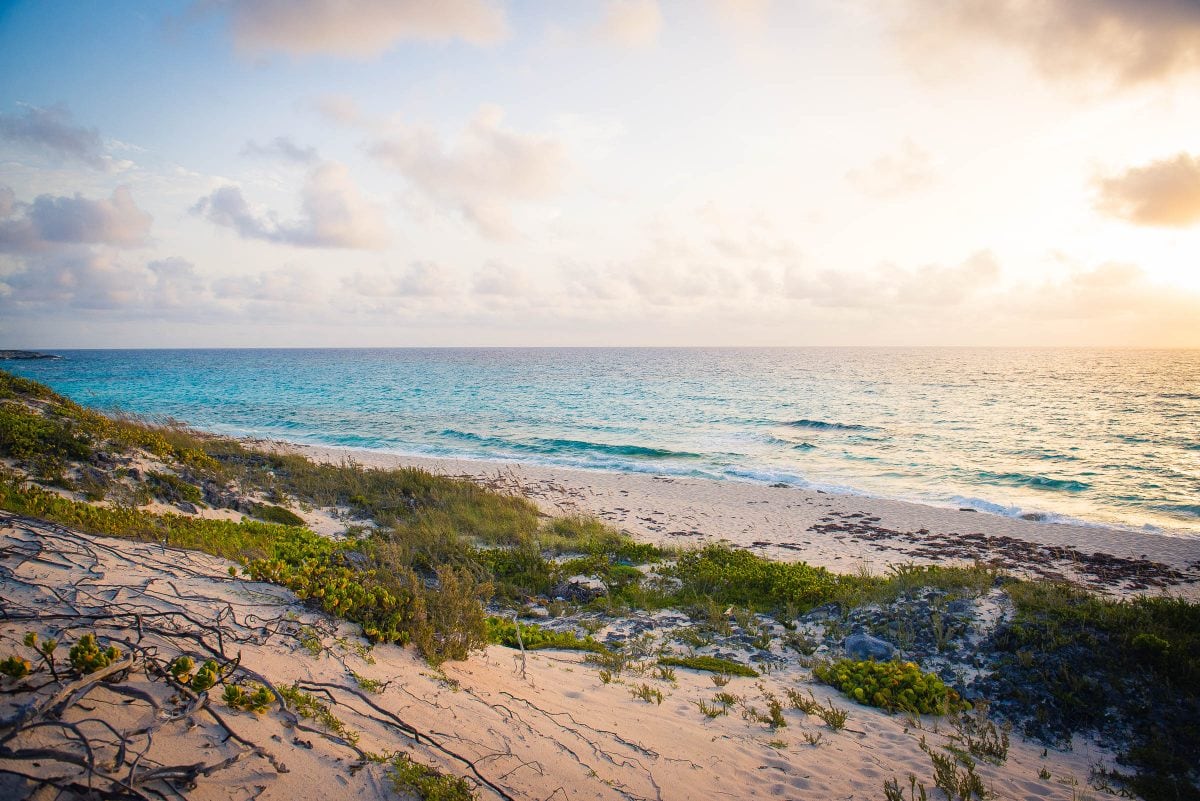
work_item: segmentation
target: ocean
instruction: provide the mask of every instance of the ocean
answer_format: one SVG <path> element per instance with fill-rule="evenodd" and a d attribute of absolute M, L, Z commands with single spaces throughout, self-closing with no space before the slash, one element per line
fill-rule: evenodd
<path fill-rule="evenodd" d="M 209 431 L 416 455 L 471 458 L 789 485 L 965 507 L 999 514 L 1153 529 L 1200 537 L 1200 350 L 903 348 L 627 349 L 471 349 L 56 350 L 63 360 L 5 362 L 3 368 L 36 379 L 88 406 L 183 421 Z"/>

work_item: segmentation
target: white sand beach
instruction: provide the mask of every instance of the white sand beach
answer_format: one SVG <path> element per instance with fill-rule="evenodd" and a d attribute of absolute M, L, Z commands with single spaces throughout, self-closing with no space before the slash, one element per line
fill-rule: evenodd
<path fill-rule="evenodd" d="M 1200 598 L 1200 539 L 1097 525 L 1033 521 L 961 509 L 788 487 L 642 474 L 579 470 L 525 464 L 404 456 L 373 451 L 257 442 L 303 453 L 315 460 L 336 463 L 349 460 L 371 467 L 411 466 L 442 474 L 465 477 L 531 497 L 548 514 L 592 514 L 641 540 L 676 545 L 700 545 L 723 540 L 777 560 L 801 560 L 839 572 L 884 571 L 889 564 L 993 561 L 1018 575 L 1063 576 L 1108 593 L 1167 592 L 1189 598 Z"/>

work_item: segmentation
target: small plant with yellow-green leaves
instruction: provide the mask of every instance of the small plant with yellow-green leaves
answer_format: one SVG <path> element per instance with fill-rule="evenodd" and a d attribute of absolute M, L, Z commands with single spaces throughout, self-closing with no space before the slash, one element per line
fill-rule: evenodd
<path fill-rule="evenodd" d="M 393 758 L 388 773 L 388 777 L 397 792 L 416 797 L 425 801 L 473 801 L 475 795 L 470 785 L 465 779 L 441 773 L 435 769 L 415 762 L 406 753 L 398 753 Z"/>
<path fill-rule="evenodd" d="M 315 696 L 300 689 L 298 685 L 280 686 L 278 691 L 286 705 L 301 717 L 315 720 L 328 732 L 341 738 L 352 745 L 357 744 L 361 734 L 346 726 L 331 710 L 329 705 L 321 701 Z"/>
<path fill-rule="evenodd" d="M 196 692 L 203 692 L 215 686 L 221 677 L 221 668 L 215 660 L 210 659 L 205 661 L 199 669 L 191 678 L 189 685 L 192 690 Z"/>
<path fill-rule="evenodd" d="M 81 674 L 89 674 L 109 666 L 121 659 L 121 651 L 114 645 L 110 644 L 102 649 L 96 637 L 93 633 L 85 633 L 71 648 L 69 652 L 69 660 L 72 667 Z"/>
<path fill-rule="evenodd" d="M 24 644 L 36 652 L 49 669 L 53 677 L 57 680 L 58 676 L 56 659 L 54 654 L 57 648 L 58 642 L 55 638 L 48 638 L 44 640 L 39 640 L 37 632 L 26 632 L 23 640 Z"/>
<path fill-rule="evenodd" d="M 664 696 L 660 690 L 645 683 L 643 683 L 630 688 L 630 691 L 633 696 L 642 700 L 648 703 L 655 703 L 661 706 Z"/>
<path fill-rule="evenodd" d="M 185 655 L 181 655 L 171 662 L 169 666 L 169 671 L 175 679 L 181 683 L 186 684 L 190 682 L 195 670 L 195 661 L 189 656 Z"/>
<path fill-rule="evenodd" d="M 878 707 L 891 711 L 901 710 L 918 714 L 942 715 L 970 708 L 970 704 L 961 699 L 953 689 L 948 688 L 936 674 L 922 672 L 914 662 L 886 662 L 841 660 L 833 664 L 814 668 L 813 674 L 818 680 L 835 687 L 861 704 Z"/>
<path fill-rule="evenodd" d="M 247 686 L 236 684 L 227 684 L 222 695 L 223 701 L 232 708 L 259 714 L 264 713 L 275 700 L 275 695 L 266 687 L 252 683 Z"/>
<path fill-rule="evenodd" d="M 32 669 L 31 663 L 26 659 L 15 655 L 11 655 L 0 662 L 0 674 L 13 679 L 21 679 L 27 676 L 31 673 Z"/>

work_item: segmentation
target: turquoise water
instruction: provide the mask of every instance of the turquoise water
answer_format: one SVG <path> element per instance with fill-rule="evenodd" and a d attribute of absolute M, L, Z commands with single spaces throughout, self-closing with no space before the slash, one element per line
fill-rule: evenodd
<path fill-rule="evenodd" d="M 1200 535 L 1200 350 L 924 349 L 813 348 L 809 349 L 447 349 L 59 351 L 64 360 L 4 364 L 91 406 L 180 419 L 213 431 L 410 454 L 512 460 L 572 467 L 787 484 L 963 506 L 1009 515 L 1032 514 Z"/>

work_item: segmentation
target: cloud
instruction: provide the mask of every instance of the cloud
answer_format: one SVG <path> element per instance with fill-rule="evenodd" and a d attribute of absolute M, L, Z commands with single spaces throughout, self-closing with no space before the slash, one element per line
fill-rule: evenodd
<path fill-rule="evenodd" d="M 1098 76 L 1126 86 L 1161 80 L 1200 66 L 1200 3 L 1192 0 L 970 0 L 909 0 L 898 34 L 917 55 L 952 48 L 970 48 L 975 41 L 990 41 L 1024 51 L 1043 75 L 1053 79 Z"/>
<path fill-rule="evenodd" d="M 1174 157 L 1155 161 L 1143 166 L 1130 168 L 1122 174 L 1098 181 L 1097 209 L 1105 214 L 1143 226 L 1185 227 L 1200 222 L 1200 157 L 1182 153 Z"/>
<path fill-rule="evenodd" d="M 236 45 L 243 50 L 254 52 L 276 50 L 298 55 L 327 54 L 354 57 L 373 57 L 404 40 L 443 41 L 457 39 L 476 45 L 495 43 L 506 36 L 507 26 L 503 9 L 487 0 L 301 0 L 219 0 L 212 6 L 228 9 L 230 29 Z"/>
<path fill-rule="evenodd" d="M 134 247 L 144 244 L 152 222 L 151 216 L 137 207 L 128 186 L 116 187 L 110 199 L 90 200 L 77 194 L 73 197 L 41 195 L 31 204 L 18 204 L 13 201 L 11 189 L 6 194 L 8 208 L 0 225 L 0 251 L 31 253 L 60 245 L 79 244 L 98 244 L 119 247 Z M 13 217 L 18 208 L 22 216 Z"/>
<path fill-rule="evenodd" d="M 457 142 L 452 145 L 445 143 L 432 131 L 414 127 L 400 127 L 369 145 L 369 153 L 386 166 L 400 173 L 425 197 L 437 206 L 459 213 L 488 238 L 503 238 L 513 234 L 512 205 L 543 200 L 555 195 L 565 181 L 568 165 L 563 145 L 549 137 L 518 133 L 502 127 L 502 110 L 486 105 L 470 122 Z"/>
<path fill-rule="evenodd" d="M 960 305 L 997 283 L 1001 275 L 1000 267 L 991 253 L 985 250 L 974 254 L 956 265 L 931 264 L 908 270 L 888 263 L 868 272 L 850 272 L 834 270 L 808 271 L 793 268 L 784 272 L 783 293 L 790 298 L 807 300 L 818 306 L 832 308 L 884 309 L 903 307 L 942 308 Z"/>
<path fill-rule="evenodd" d="M 709 0 L 709 5 L 723 24 L 745 29 L 758 29 L 765 25 L 769 13 L 772 0 Z"/>
<path fill-rule="evenodd" d="M 102 143 L 97 130 L 84 128 L 74 124 L 71 114 L 63 105 L 46 108 L 27 106 L 18 113 L 0 113 L 0 140 L 30 146 L 61 158 L 74 159 L 97 168 L 106 168 L 109 162 L 102 152 Z"/>
<path fill-rule="evenodd" d="M 25 309 L 29 308 L 110 310 L 131 307 L 139 302 L 144 286 L 142 270 L 131 271 L 122 267 L 109 252 L 98 252 L 88 249 L 74 248 L 65 251 L 31 259 L 22 270 L 3 278 L 3 308 Z"/>
<path fill-rule="evenodd" d="M 363 115 L 357 103 L 352 97 L 336 94 L 326 94 L 311 101 L 311 108 L 327 120 L 336 124 L 348 126 L 357 124 L 362 121 Z"/>
<path fill-rule="evenodd" d="M 316 163 L 320 160 L 316 148 L 299 146 L 291 138 L 284 136 L 278 136 L 269 142 L 261 145 L 252 140 L 248 141 L 242 149 L 242 156 L 277 158 L 305 165 Z"/>
<path fill-rule="evenodd" d="M 446 297 L 456 292 L 456 285 L 445 268 L 436 263 L 428 261 L 413 261 L 404 271 L 383 270 L 372 273 L 358 272 L 344 280 L 344 287 L 364 297 L 413 298 L 425 298 Z"/>
<path fill-rule="evenodd" d="M 487 296 L 495 298 L 527 298 L 533 296 L 533 285 L 529 276 L 524 270 L 497 262 L 488 262 L 475 276 L 471 290 L 477 295 Z"/>
<path fill-rule="evenodd" d="M 905 139 L 897 151 L 879 156 L 867 166 L 851 170 L 846 175 L 847 180 L 865 194 L 882 197 L 890 197 L 912 193 L 931 185 L 937 179 L 929 154 L 919 147 L 911 139 Z"/>
<path fill-rule="evenodd" d="M 259 274 L 225 277 L 214 281 L 212 287 L 215 297 L 222 300 L 266 302 L 266 303 L 308 305 L 315 304 L 327 298 L 326 290 L 313 274 L 304 269 L 280 268 Z"/>
<path fill-rule="evenodd" d="M 146 285 L 145 296 L 154 308 L 159 310 L 193 308 L 206 296 L 208 287 L 191 262 L 175 257 L 152 261 L 146 265 L 151 279 Z"/>
<path fill-rule="evenodd" d="M 13 212 L 16 204 L 14 191 L 9 186 L 0 185 L 0 220 L 9 217 Z"/>
<path fill-rule="evenodd" d="M 601 39 L 612 44 L 632 48 L 642 48 L 655 44 L 661 31 L 663 19 L 657 0 L 609 0 L 606 6 L 604 16 L 599 25 L 597 33 Z"/>
<path fill-rule="evenodd" d="M 258 213 L 250 207 L 239 188 L 232 186 L 221 187 L 197 202 L 192 208 L 192 212 L 203 216 L 214 224 L 233 229 L 242 237 L 303 247 L 377 250 L 386 246 L 389 234 L 382 210 L 362 196 L 343 164 L 331 162 L 319 166 L 310 173 L 302 190 L 301 219 L 289 223 L 280 221 L 274 212 Z"/>

